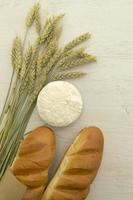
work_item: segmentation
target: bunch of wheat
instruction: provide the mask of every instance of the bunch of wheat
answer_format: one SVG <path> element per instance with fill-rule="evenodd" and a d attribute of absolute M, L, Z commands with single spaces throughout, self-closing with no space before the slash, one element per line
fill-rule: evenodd
<path fill-rule="evenodd" d="M 26 32 L 23 43 L 18 35 L 14 40 L 11 54 L 13 70 L 10 86 L 9 89 L 3 110 L 0 117 L 0 180 L 4 173 L 7 168 L 12 162 L 14 158 L 20 142 L 23 138 L 26 127 L 32 112 L 36 104 L 36 100 L 38 95 L 40 91 L 48 82 L 56 80 L 60 80 L 70 78 L 75 78 L 83 76 L 86 73 L 80 72 L 72 72 L 68 70 L 76 66 L 86 63 L 90 62 L 95 61 L 95 57 L 85 52 L 83 48 L 74 48 L 78 45 L 90 38 L 89 32 L 78 37 L 70 42 L 63 48 L 58 48 L 58 41 L 62 30 L 59 24 L 64 15 L 60 15 L 48 18 L 44 26 L 42 26 L 40 18 L 40 4 L 35 4 L 29 12 L 26 18 L 25 27 L 26 25 Z M 25 43 L 27 39 L 28 31 L 34 23 L 37 33 L 37 37 L 34 43 L 29 45 L 28 47 L 25 47 Z"/>

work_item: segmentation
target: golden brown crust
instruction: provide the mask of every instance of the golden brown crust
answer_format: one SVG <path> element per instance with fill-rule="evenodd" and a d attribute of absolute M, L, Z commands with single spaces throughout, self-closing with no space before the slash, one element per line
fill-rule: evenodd
<path fill-rule="evenodd" d="M 41 186 L 46 184 L 48 177 L 48 171 L 52 160 L 54 155 L 55 147 L 55 139 L 53 131 L 47 127 L 43 126 L 42 126 L 30 132 L 21 143 L 16 157 L 12 167 L 11 170 L 18 180 L 27 186 L 32 188 Z"/>
<path fill-rule="evenodd" d="M 44 186 L 39 186 L 41 187 L 33 188 L 28 188 L 23 198 L 21 199 L 24 200 L 40 200 L 44 191 Z"/>
<path fill-rule="evenodd" d="M 98 171 L 101 162 L 103 151 L 103 136 L 101 130 L 96 127 L 89 127 L 91 128 L 86 128 L 82 130 L 68 150 L 63 159 L 54 177 L 46 189 L 46 190 L 43 196 L 42 200 L 81 200 L 85 199 L 90 190 L 90 186 L 94 179 Z"/>

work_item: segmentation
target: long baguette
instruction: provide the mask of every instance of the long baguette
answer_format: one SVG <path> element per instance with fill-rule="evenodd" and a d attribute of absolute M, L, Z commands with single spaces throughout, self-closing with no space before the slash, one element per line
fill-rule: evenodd
<path fill-rule="evenodd" d="M 91 183 L 92 183 L 98 171 L 101 162 L 103 151 L 103 137 L 102 133 L 99 128 L 93 127 L 89 127 L 91 128 L 86 128 L 82 130 L 81 131 L 75 140 L 66 153 L 54 177 L 51 181 L 46 189 L 42 198 L 42 200 L 82 200 L 86 198 L 89 192 Z"/>
<path fill-rule="evenodd" d="M 23 200 L 28 200 L 33 199 L 38 200 L 43 192 L 47 182 L 49 168 L 54 155 L 55 147 L 55 139 L 53 131 L 47 127 L 43 126 L 42 126 L 30 132 L 21 143 L 17 154 L 14 162 L 11 168 L 12 172 L 18 180 L 27 186 L 28 188 L 24 197 Z"/>

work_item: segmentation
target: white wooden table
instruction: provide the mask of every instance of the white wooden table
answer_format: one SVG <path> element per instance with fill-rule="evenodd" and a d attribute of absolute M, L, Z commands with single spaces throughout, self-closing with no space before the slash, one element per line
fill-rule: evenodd
<path fill-rule="evenodd" d="M 97 56 L 98 63 L 87 66 L 88 76 L 80 80 L 72 81 L 78 88 L 83 96 L 84 104 L 84 109 L 82 115 L 79 120 L 67 128 L 55 129 L 57 140 L 56 158 L 54 162 L 53 169 L 54 170 L 63 153 L 74 138 L 79 130 L 85 126 L 94 125 L 98 126 L 103 130 L 105 138 L 105 149 L 103 162 L 97 177 L 92 187 L 88 200 L 133 200 L 133 0 L 75 0 L 42 0 L 43 15 L 46 16 L 54 13 L 65 12 L 66 14 L 63 24 L 64 28 L 63 34 L 61 40 L 61 44 L 63 44 L 71 38 L 80 34 L 80 33 L 88 31 L 92 33 L 92 38 L 88 44 L 88 50 Z M 12 41 L 16 33 L 23 32 L 24 28 L 23 23 L 24 17 L 29 7 L 33 4 L 34 0 L 0 0 L 0 109 L 2 109 L 11 75 L 10 52 Z M 43 123 L 35 110 L 27 129 L 29 130 Z"/>

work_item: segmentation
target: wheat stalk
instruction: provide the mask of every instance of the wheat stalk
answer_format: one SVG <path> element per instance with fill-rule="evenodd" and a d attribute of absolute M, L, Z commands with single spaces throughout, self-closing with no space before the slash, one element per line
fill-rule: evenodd
<path fill-rule="evenodd" d="M 35 23 L 36 29 L 38 34 L 40 34 L 41 30 L 41 25 L 40 12 L 40 4 L 38 3 L 36 4 L 35 13 Z"/>
<path fill-rule="evenodd" d="M 71 69 L 71 68 L 82 65 L 88 63 L 96 61 L 96 58 L 93 56 L 87 56 L 83 58 L 79 58 L 74 60 L 69 60 L 65 62 L 61 65 L 59 66 L 61 70 Z"/>
<path fill-rule="evenodd" d="M 32 56 L 32 46 L 29 46 L 24 56 L 22 63 L 22 67 L 20 73 L 20 79 L 23 79 L 25 75 L 26 71 L 27 67 L 28 69 L 28 65 L 30 62 L 30 60 Z"/>
<path fill-rule="evenodd" d="M 30 97 L 32 97 L 30 99 L 32 104 L 35 100 L 36 102 L 36 99 L 39 93 L 45 84 L 46 78 L 46 73 L 42 73 L 40 76 L 39 80 L 37 84 L 33 93 L 32 92 Z"/>
<path fill-rule="evenodd" d="M 39 54 L 37 61 L 37 65 L 36 68 L 37 66 L 36 71 L 36 72 L 38 76 L 41 71 L 43 67 L 44 68 L 46 65 L 48 69 L 49 67 L 50 69 L 50 64 L 51 66 L 50 62 L 53 62 L 49 60 L 51 59 L 52 61 L 53 59 L 52 57 L 55 52 L 56 52 L 57 48 L 55 40 L 54 39 L 50 42 L 49 47 L 46 53 L 42 52 Z M 49 65 L 48 63 L 49 61 Z"/>
<path fill-rule="evenodd" d="M 11 57 L 12 63 L 13 68 L 16 70 L 17 74 L 18 74 L 21 68 L 22 60 L 22 47 L 21 40 L 19 36 L 18 36 L 14 39 L 13 44 Z"/>
<path fill-rule="evenodd" d="M 52 58 L 51 58 L 46 67 L 46 74 L 48 74 L 50 72 L 52 68 L 56 63 L 59 59 L 61 55 L 61 51 L 59 49 L 58 52 L 57 50 Z"/>
<path fill-rule="evenodd" d="M 74 51 L 69 51 L 65 54 L 62 55 L 62 59 L 57 63 L 57 68 L 59 68 L 67 64 L 68 62 L 69 60 L 69 62 L 75 59 L 81 58 L 82 54 L 84 50 L 83 48 L 79 49 L 78 49 Z"/>
<path fill-rule="evenodd" d="M 78 37 L 71 41 L 65 46 L 64 51 L 65 52 L 69 50 L 70 50 L 83 42 L 88 40 L 90 38 L 90 34 L 88 33 L 86 33 Z"/>
<path fill-rule="evenodd" d="M 55 16 L 48 19 L 45 25 L 43 30 L 42 31 L 40 35 L 40 38 L 41 42 L 45 42 L 48 37 L 54 29 L 58 22 L 62 19 L 64 15 L 62 13 L 61 15 Z"/>
<path fill-rule="evenodd" d="M 35 17 L 35 10 L 36 6 L 34 5 L 29 11 L 27 15 L 25 20 L 25 24 L 27 28 L 31 27 L 34 21 Z"/>
<path fill-rule="evenodd" d="M 29 28 L 31 27 L 34 21 L 35 21 L 35 25 L 36 25 L 37 32 L 40 31 L 41 26 L 40 22 L 41 24 L 40 19 L 40 5 L 41 4 L 37 3 L 36 4 L 35 3 L 29 11 L 26 17 L 25 22 L 26 27 Z"/>
<path fill-rule="evenodd" d="M 82 43 L 90 38 L 90 34 L 86 33 L 78 37 L 66 44 L 64 48 L 58 48 L 58 42 L 63 28 L 58 25 L 60 21 L 64 15 L 59 15 L 48 18 L 42 28 L 41 22 L 40 9 L 40 5 L 37 3 L 31 8 L 26 17 L 25 25 L 26 27 L 26 36 L 28 35 L 28 31 L 31 26 L 34 25 L 38 34 L 37 33 L 37 37 L 32 45 L 30 44 L 25 48 L 25 43 L 26 39 L 25 38 L 23 44 L 21 44 L 21 40 L 19 36 L 14 39 L 11 56 L 13 69 L 13 76 L 11 76 L 16 78 L 16 83 L 12 77 L 12 79 L 8 94 L 3 111 L 0 118 L 0 160 L 0 178 L 2 177 L 5 171 L 12 161 L 13 160 L 20 141 L 23 137 L 26 126 L 29 120 L 31 114 L 36 104 L 37 97 L 40 91 L 45 85 L 51 81 L 58 80 L 68 79 L 73 78 L 78 78 L 86 74 L 83 72 L 72 72 L 68 70 L 73 67 L 90 62 L 95 61 L 95 57 L 85 52 L 83 48 L 73 49 Z"/>
<path fill-rule="evenodd" d="M 57 43 L 61 35 L 62 29 L 62 27 L 55 27 L 53 31 L 50 33 L 49 37 L 46 41 L 45 44 L 48 49 L 50 47 L 48 46 L 52 43 L 50 42 L 53 42 L 53 39 L 56 43 L 57 46 Z"/>
<path fill-rule="evenodd" d="M 56 75 L 55 74 L 52 78 L 53 81 L 67 79 L 72 79 L 79 78 L 87 74 L 83 72 L 67 72 L 65 73 L 60 73 Z"/>

